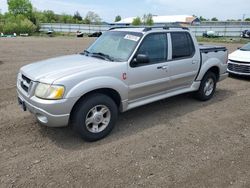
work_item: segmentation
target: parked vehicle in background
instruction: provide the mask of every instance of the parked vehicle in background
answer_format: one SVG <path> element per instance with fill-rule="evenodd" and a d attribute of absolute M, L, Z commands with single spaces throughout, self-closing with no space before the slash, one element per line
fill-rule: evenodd
<path fill-rule="evenodd" d="M 100 37 L 102 34 L 102 32 L 95 32 L 93 33 L 88 35 L 88 37 Z"/>
<path fill-rule="evenodd" d="M 76 34 L 77 37 L 80 38 L 84 36 L 84 33 L 80 31 L 77 31 Z"/>
<path fill-rule="evenodd" d="M 15 33 L 8 35 L 10 34 L 5 35 L 7 34 L 0 33 L 0 37 L 7 38 L 17 37 L 17 34 Z"/>
<path fill-rule="evenodd" d="M 244 30 L 243 32 L 242 30 L 241 37 L 244 38 L 250 38 L 250 30 Z"/>
<path fill-rule="evenodd" d="M 206 31 L 203 33 L 203 37 L 210 38 L 215 38 L 220 37 L 218 32 L 212 31 Z"/>
<path fill-rule="evenodd" d="M 53 29 L 49 29 L 46 33 L 49 37 L 53 37 L 54 33 L 54 30 Z"/>
<path fill-rule="evenodd" d="M 229 55 L 228 68 L 228 72 L 232 74 L 243 75 L 245 75 L 250 76 L 250 43 L 249 43 L 245 45 Z"/>
<path fill-rule="evenodd" d="M 103 34 L 86 50 L 83 53 L 51 59 L 28 65 L 22 67 L 18 75 L 17 82 L 18 101 L 24 110 L 28 109 L 34 114 L 39 122 L 44 125 L 54 127 L 61 127 L 71 124 L 76 131 L 87 141 L 93 141 L 101 139 L 110 133 L 114 126 L 119 112 L 123 112 L 155 101 L 188 92 L 194 92 L 196 97 L 200 100 L 206 101 L 212 98 L 215 92 L 217 82 L 223 80 L 228 76 L 227 69 L 227 63 L 228 55 L 226 47 L 212 46 L 199 46 L 195 38 L 187 28 L 149 27 L 132 28 L 113 28 Z"/>

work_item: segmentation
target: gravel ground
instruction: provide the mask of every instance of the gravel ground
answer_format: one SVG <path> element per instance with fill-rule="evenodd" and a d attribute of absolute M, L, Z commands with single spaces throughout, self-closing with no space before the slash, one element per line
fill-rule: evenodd
<path fill-rule="evenodd" d="M 15 83 L 17 73 L 20 67 L 31 62 L 61 55 L 77 53 L 86 48 L 93 39 L 57 38 L 34 38 L 18 38 L 0 39 L 0 177 L 0 187 L 119 187 L 250 187 L 250 107 L 250 79 L 233 77 L 218 84 L 218 89 L 213 100 L 206 102 L 200 102 L 195 100 L 187 94 L 164 100 L 135 109 L 120 115 L 117 125 L 110 136 L 98 142 L 92 143 L 86 143 L 73 133 L 70 128 L 49 128 L 38 125 L 34 117 L 27 112 L 23 112 L 17 104 Z M 241 44 L 225 44 L 231 52 Z"/>

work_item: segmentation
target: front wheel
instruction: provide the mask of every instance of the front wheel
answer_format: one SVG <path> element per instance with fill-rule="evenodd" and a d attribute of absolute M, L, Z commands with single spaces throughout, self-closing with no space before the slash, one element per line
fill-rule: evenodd
<path fill-rule="evenodd" d="M 117 119 L 118 113 L 117 105 L 115 103 L 111 98 L 103 94 L 94 94 L 89 96 L 88 96 L 84 99 L 78 103 L 72 115 L 72 122 L 74 130 L 79 133 L 84 140 L 89 141 L 96 141 L 101 139 L 108 135 L 112 130 L 114 126 Z"/>
<path fill-rule="evenodd" d="M 216 76 L 213 72 L 210 72 L 206 73 L 201 82 L 201 84 L 199 90 L 195 93 L 195 97 L 200 100 L 202 101 L 206 101 L 211 99 L 213 96 L 215 92 L 216 88 L 216 80 L 217 82 Z"/>

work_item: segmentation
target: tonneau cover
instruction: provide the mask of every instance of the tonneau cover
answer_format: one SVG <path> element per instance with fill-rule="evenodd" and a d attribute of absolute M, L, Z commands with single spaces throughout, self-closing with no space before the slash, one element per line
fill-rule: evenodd
<path fill-rule="evenodd" d="M 227 51 L 226 47 L 221 46 L 207 45 L 199 45 L 200 51 L 203 53 L 214 52 L 223 51 Z"/>

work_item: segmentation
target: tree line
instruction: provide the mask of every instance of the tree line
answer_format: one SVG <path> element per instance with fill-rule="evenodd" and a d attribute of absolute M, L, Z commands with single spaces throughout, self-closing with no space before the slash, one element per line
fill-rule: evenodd
<path fill-rule="evenodd" d="M 41 23 L 59 23 L 80 24 L 102 24 L 102 20 L 100 16 L 94 12 L 90 11 L 85 14 L 84 18 L 77 10 L 73 16 L 65 13 L 61 14 L 57 14 L 50 10 L 39 11 L 33 6 L 30 0 L 7 0 L 8 8 L 8 12 L 4 14 L 0 14 L 0 31 L 7 34 L 11 34 L 15 33 L 19 34 L 22 33 L 26 33 L 31 34 L 37 31 L 39 31 Z M 154 25 L 153 15 L 149 13 L 150 14 L 145 14 L 141 17 L 137 16 L 137 17 L 133 19 L 132 24 L 136 26 L 139 25 Z M 202 21 L 217 21 L 219 20 L 215 17 L 211 19 L 207 19 L 201 16 L 198 18 Z M 117 22 L 122 20 L 121 16 L 117 15 L 114 21 Z M 243 21 L 250 21 L 250 18 L 247 18 Z M 240 20 L 227 20 L 230 21 L 242 21 Z"/>
<path fill-rule="evenodd" d="M 77 10 L 74 15 L 70 15 L 65 13 L 61 14 L 57 14 L 50 10 L 40 11 L 35 8 L 29 0 L 7 0 L 8 7 L 8 11 L 4 14 L 0 14 L 0 31 L 7 34 L 11 34 L 15 33 L 19 34 L 22 33 L 26 33 L 30 34 L 40 30 L 40 23 L 58 23 L 81 24 L 101 24 L 102 20 L 99 15 L 94 12 L 89 11 L 83 18 Z"/>
<path fill-rule="evenodd" d="M 201 16 L 199 18 L 201 22 L 204 21 L 219 21 L 219 19 L 215 17 L 211 18 L 212 19 L 205 18 Z M 225 21 L 250 21 L 250 18 L 245 18 L 247 19 L 242 20 L 244 19 L 228 19 Z M 196 17 L 195 14 L 194 16 Z"/>
<path fill-rule="evenodd" d="M 6 34 L 10 34 L 17 33 L 15 34 L 26 33 L 31 34 L 39 31 L 41 23 L 57 23 L 80 24 L 95 24 L 97 25 L 102 23 L 102 20 L 100 16 L 94 12 L 90 11 L 83 17 L 77 10 L 73 15 L 64 13 L 62 14 L 57 14 L 50 10 L 39 11 L 33 6 L 30 0 L 7 0 L 8 7 L 8 11 L 4 14 L 0 14 L 0 31 Z M 142 17 L 137 17 L 133 20 L 132 25 L 154 25 L 152 14 L 146 14 Z M 122 20 L 121 16 L 117 15 L 114 21 L 117 22 Z"/>

